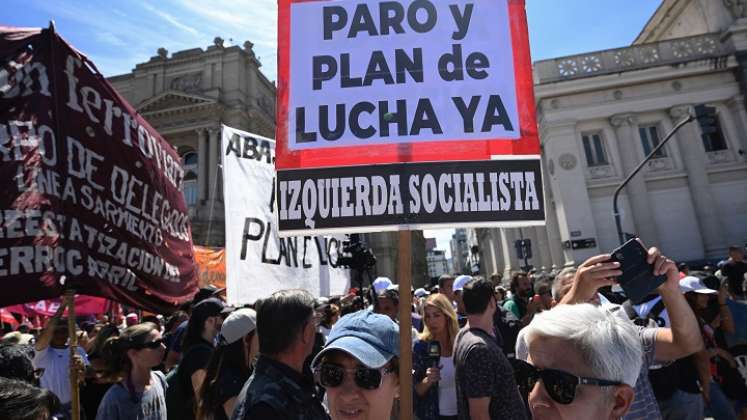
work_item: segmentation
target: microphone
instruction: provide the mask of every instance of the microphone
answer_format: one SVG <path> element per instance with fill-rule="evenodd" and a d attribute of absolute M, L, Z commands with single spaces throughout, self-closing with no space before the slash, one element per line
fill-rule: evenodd
<path fill-rule="evenodd" d="M 432 367 L 438 367 L 440 362 L 441 352 L 441 346 L 439 341 L 430 341 L 428 344 L 428 358 L 430 359 Z"/>

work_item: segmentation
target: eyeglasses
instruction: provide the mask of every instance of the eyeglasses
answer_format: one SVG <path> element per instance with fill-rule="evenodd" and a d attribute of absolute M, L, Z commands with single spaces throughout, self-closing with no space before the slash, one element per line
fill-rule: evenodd
<path fill-rule="evenodd" d="M 566 405 L 572 403 L 576 395 L 576 390 L 578 385 L 607 386 L 613 386 L 622 385 L 621 382 L 600 379 L 580 377 L 564 371 L 552 369 L 539 369 L 529 363 L 516 359 L 510 359 L 516 381 L 523 395 L 528 395 L 540 379 L 548 394 L 553 400 L 560 404 Z"/>
<path fill-rule="evenodd" d="M 164 345 L 165 341 L 163 339 L 159 339 L 154 341 L 140 344 L 133 345 L 132 348 L 135 349 L 157 349 L 163 345 Z"/>
<path fill-rule="evenodd" d="M 383 380 L 383 376 L 394 372 L 394 368 L 389 367 L 374 369 L 363 367 L 358 367 L 354 369 L 347 369 L 339 365 L 328 363 L 322 363 L 314 372 L 318 382 L 325 388 L 333 388 L 343 385 L 345 374 L 353 374 L 354 381 L 357 386 L 366 390 L 374 390 L 380 387 Z"/>

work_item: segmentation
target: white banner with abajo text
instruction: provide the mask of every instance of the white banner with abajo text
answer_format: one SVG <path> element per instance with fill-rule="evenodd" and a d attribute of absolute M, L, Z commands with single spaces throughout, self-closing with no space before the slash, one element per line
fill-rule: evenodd
<path fill-rule="evenodd" d="M 327 296 L 345 294 L 349 288 L 350 278 L 349 270 L 335 267 L 339 250 L 341 251 L 343 237 L 304 236 L 280 238 L 278 234 L 274 192 L 275 174 L 274 166 L 275 150 L 274 140 L 222 125 L 221 156 L 222 160 L 225 213 L 226 251 L 226 278 L 228 303 L 235 306 L 250 303 L 283 289 L 296 288 L 308 290 L 315 296 Z"/>

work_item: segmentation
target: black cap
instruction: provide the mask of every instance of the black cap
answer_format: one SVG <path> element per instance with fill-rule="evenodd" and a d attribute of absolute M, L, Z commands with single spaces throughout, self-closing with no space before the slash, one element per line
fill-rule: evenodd
<path fill-rule="evenodd" d="M 200 288 L 193 298 L 193 306 L 206 299 L 216 297 L 226 289 L 224 288 L 217 288 L 212 285 L 208 285 L 208 286 Z"/>
<path fill-rule="evenodd" d="M 193 307 L 192 312 L 192 316 L 198 316 L 198 314 L 205 314 L 205 318 L 212 316 L 220 316 L 226 305 L 220 299 L 212 297 L 214 298 L 208 298 L 200 302 Z"/>

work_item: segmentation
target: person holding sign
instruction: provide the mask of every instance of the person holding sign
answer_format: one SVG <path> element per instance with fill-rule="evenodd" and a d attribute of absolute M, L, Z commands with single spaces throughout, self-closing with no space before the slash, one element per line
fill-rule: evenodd
<path fill-rule="evenodd" d="M 389 317 L 367 311 L 361 311 L 342 317 L 331 331 L 327 345 L 313 360 L 312 365 L 316 379 L 327 391 L 329 410 L 332 420 L 354 419 L 365 420 L 385 420 L 390 418 L 395 397 L 400 393 L 398 377 L 399 362 L 399 327 Z"/>
<path fill-rule="evenodd" d="M 56 312 L 48 322 L 38 339 L 35 346 L 36 353 L 33 360 L 34 369 L 43 369 L 44 372 L 40 379 L 40 386 L 51 391 L 60 399 L 62 413 L 70 413 L 72 406 L 70 375 L 71 368 L 79 370 L 79 378 L 84 378 L 83 372 L 89 363 L 85 350 L 80 347 L 76 348 L 77 353 L 71 364 L 70 351 L 68 344 L 68 321 L 60 319 L 66 307 L 65 305 L 60 305 Z"/>

